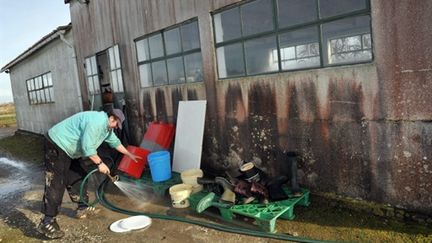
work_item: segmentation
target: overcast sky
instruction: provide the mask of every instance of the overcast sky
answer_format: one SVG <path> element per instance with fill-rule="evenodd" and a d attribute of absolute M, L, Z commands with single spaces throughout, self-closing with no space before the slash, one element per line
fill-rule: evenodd
<path fill-rule="evenodd" d="M 64 4 L 64 0 L 0 0 L 0 68 L 3 67 L 19 55 L 46 35 L 50 33 L 59 26 L 66 25 L 70 22 L 69 4 Z M 13 101 L 9 75 L 4 72 L 0 74 L 0 104 Z"/>

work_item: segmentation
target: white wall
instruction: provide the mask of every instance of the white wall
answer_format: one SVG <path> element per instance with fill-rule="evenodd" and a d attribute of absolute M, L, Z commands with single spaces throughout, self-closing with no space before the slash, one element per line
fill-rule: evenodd
<path fill-rule="evenodd" d="M 46 132 L 51 126 L 69 116 L 82 110 L 80 94 L 79 96 L 77 69 L 74 50 L 58 37 L 31 55 L 21 62 L 17 64 L 10 69 L 10 73 L 14 102 L 16 106 L 17 120 L 18 129 L 42 134 Z M 30 105 L 27 92 L 26 84 L 26 80 L 43 74 L 51 71 L 53 83 L 54 93 L 54 103 Z M 72 32 L 70 31 L 64 35 L 68 43 L 73 44 Z"/>

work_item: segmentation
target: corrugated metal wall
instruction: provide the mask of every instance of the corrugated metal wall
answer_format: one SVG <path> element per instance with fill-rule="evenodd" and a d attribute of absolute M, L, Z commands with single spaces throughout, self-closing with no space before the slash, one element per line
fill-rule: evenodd
<path fill-rule="evenodd" d="M 82 101 L 78 91 L 78 81 L 75 56 L 73 48 L 69 46 L 59 38 L 57 38 L 21 62 L 15 65 L 10 71 L 11 83 L 14 97 L 13 97 L 16 107 L 18 129 L 43 134 L 56 123 L 71 115 L 80 111 Z M 53 82 L 54 94 L 54 103 L 46 104 L 38 104 L 30 105 L 28 97 L 26 80 L 39 76 L 48 72 L 51 72 Z M 64 37 L 69 43 L 73 44 L 72 33 L 70 30 Z"/>
<path fill-rule="evenodd" d="M 175 121 L 179 100 L 207 99 L 208 104 L 202 168 L 219 172 L 238 166 L 241 160 L 253 161 L 262 169 L 272 175 L 288 173 L 281 151 L 292 150 L 302 153 L 301 171 L 301 183 L 315 191 L 328 192 L 391 204 L 432 214 L 432 127 L 430 121 L 432 117 L 432 95 L 432 58 L 432 31 L 430 25 L 432 21 L 432 1 L 371 1 L 372 13 L 373 44 L 375 59 L 373 63 L 223 80 L 217 80 L 213 34 L 210 12 L 237 1 L 207 0 L 134 0 L 125 1 L 103 0 L 93 0 L 87 5 L 71 2 L 71 15 L 78 58 L 80 79 L 85 93 L 83 59 L 118 43 L 121 53 L 130 127 L 134 143 L 139 143 L 144 132 L 146 123 L 155 119 Z M 205 83 L 140 89 L 134 39 L 198 16 Z"/>

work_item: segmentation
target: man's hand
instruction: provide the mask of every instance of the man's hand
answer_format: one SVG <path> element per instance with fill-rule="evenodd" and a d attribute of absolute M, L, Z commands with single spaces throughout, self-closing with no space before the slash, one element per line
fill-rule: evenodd
<path fill-rule="evenodd" d="M 98 168 L 99 172 L 103 173 L 104 174 L 110 174 L 110 170 L 106 164 L 102 162 L 102 163 L 98 165 Z"/>
<path fill-rule="evenodd" d="M 129 152 L 127 155 L 129 156 L 127 157 L 130 157 L 133 161 L 138 162 L 138 161 L 136 160 L 141 159 L 143 158 L 137 155 L 135 155 Z"/>

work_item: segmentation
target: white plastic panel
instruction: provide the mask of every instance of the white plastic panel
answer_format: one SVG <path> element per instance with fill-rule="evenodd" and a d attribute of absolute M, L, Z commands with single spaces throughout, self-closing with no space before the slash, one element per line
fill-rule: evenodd
<path fill-rule="evenodd" d="M 173 161 L 173 171 L 181 173 L 182 171 L 190 169 L 199 169 L 201 162 L 202 147 L 204 131 L 206 107 L 206 100 L 198 100 L 196 101 L 180 101 L 179 104 L 177 119 Z"/>

